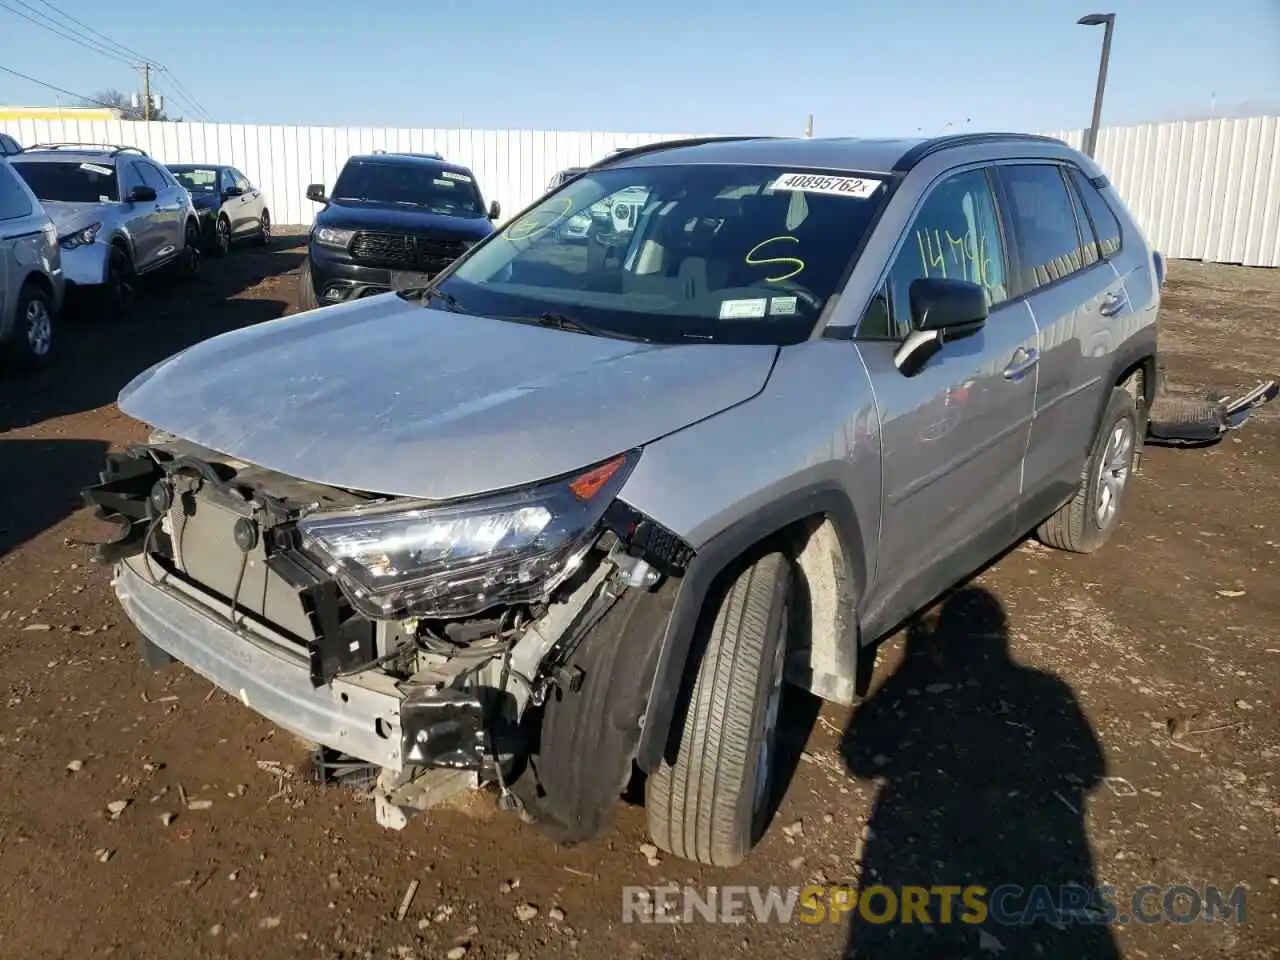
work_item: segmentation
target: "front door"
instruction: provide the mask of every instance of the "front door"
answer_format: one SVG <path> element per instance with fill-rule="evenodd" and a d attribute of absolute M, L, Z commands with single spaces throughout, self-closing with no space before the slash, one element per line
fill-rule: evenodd
<path fill-rule="evenodd" d="M 1037 327 L 1025 302 L 1009 303 L 1007 261 L 989 172 L 977 167 L 949 175 L 932 187 L 900 243 L 887 277 L 858 328 L 859 347 L 871 379 L 880 418 L 884 493 L 878 555 L 861 613 L 865 630 L 871 635 L 892 627 L 989 559 L 1016 536 L 1015 511 L 1022 492 L 1022 469 L 1035 403 Z M 975 335 L 947 343 L 915 376 L 905 377 L 893 364 L 894 351 L 913 327 L 908 303 L 911 281 L 926 277 L 945 277 L 981 283 L 989 294 L 990 314 L 985 327 Z"/>
<path fill-rule="evenodd" d="M 122 202 L 126 211 L 127 225 L 134 247 L 134 265 L 136 270 L 145 270 L 155 265 L 163 237 L 158 225 L 158 199 L 153 201 L 134 201 L 130 199 L 134 187 L 146 186 L 137 162 L 121 160 L 118 167 Z"/>

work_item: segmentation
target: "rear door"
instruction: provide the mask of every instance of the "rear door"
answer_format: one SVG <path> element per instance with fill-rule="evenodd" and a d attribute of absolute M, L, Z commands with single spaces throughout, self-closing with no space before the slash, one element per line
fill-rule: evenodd
<path fill-rule="evenodd" d="M 1022 162 L 995 167 L 1003 194 L 1002 208 L 1011 240 L 1014 293 L 1028 303 L 1039 330 L 1039 360 L 1034 422 L 1025 467 L 1026 514 L 1021 522 L 1029 526 L 1040 520 L 1075 489 L 1093 440 L 1107 374 L 1112 317 L 1124 309 L 1124 286 L 1110 262 L 1101 258 L 1091 228 L 1074 196 L 1065 166 L 1055 162 Z"/>
<path fill-rule="evenodd" d="M 1010 299 L 1007 260 L 995 193 L 988 169 L 977 167 L 945 175 L 931 187 L 899 242 L 886 277 L 858 327 L 859 348 L 872 383 L 881 423 L 884 492 L 878 557 L 864 615 L 868 629 L 885 629 L 930 601 L 938 592 L 974 570 L 1014 539 L 1023 463 L 1034 408 L 1037 331 L 1027 303 Z M 978 334 L 948 343 L 915 376 L 905 377 L 893 363 L 894 352 L 913 327 L 907 300 L 912 280 L 926 277 L 961 279 L 981 284 L 988 294 L 990 317 Z"/>

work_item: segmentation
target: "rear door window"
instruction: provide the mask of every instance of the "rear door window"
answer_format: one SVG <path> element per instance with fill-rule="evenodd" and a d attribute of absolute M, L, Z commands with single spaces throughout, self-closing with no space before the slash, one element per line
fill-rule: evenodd
<path fill-rule="evenodd" d="M 1006 217 L 1016 240 L 1019 291 L 1024 294 L 1065 279 L 1086 267 L 1084 243 L 1061 167 L 1055 164 L 1044 163 L 997 166 L 1007 196 Z"/>

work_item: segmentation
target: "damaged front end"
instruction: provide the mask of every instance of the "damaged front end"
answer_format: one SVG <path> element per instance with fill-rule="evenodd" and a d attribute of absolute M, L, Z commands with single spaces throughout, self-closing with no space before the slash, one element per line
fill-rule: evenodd
<path fill-rule="evenodd" d="M 627 590 L 653 590 L 665 577 L 680 576 L 693 552 L 679 539 L 616 498 L 640 454 L 633 449 L 580 472 L 516 490 L 445 503 L 394 498 L 314 484 L 237 460 L 160 433 L 149 442 L 110 456 L 98 482 L 84 490 L 84 498 L 118 533 L 98 549 L 98 560 L 115 566 L 117 594 L 149 645 L 188 665 L 251 707 L 305 739 L 382 768 L 376 795 L 380 823 L 401 827 L 407 810 L 429 806 L 457 787 L 495 780 L 509 803 L 508 778 L 536 746 L 539 709 L 553 689 L 573 690 L 582 679 L 572 660 L 575 649 Z"/>

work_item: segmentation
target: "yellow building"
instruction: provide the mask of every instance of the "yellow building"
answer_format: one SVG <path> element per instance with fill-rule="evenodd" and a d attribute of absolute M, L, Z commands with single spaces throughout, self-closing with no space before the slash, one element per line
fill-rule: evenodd
<path fill-rule="evenodd" d="M 120 109 L 102 107 L 62 107 L 58 106 L 46 107 L 0 106 L 0 121 L 41 120 L 49 121 L 64 120 L 74 120 L 105 121 L 123 119 L 123 113 Z"/>

